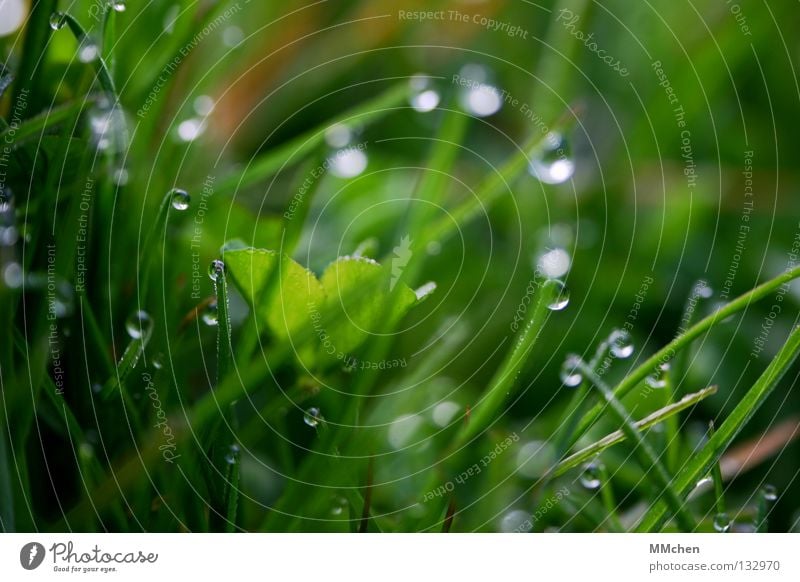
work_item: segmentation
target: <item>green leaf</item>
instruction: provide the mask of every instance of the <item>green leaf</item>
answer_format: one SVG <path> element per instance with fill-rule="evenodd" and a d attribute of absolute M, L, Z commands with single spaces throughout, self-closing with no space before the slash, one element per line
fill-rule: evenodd
<path fill-rule="evenodd" d="M 314 274 L 290 258 L 283 256 L 272 250 L 250 248 L 225 252 L 224 261 L 233 281 L 261 320 L 266 322 L 276 337 L 284 339 L 311 323 L 309 305 L 323 305 L 325 296 L 322 286 Z M 277 265 L 281 264 L 278 272 L 279 292 L 264 294 L 265 287 Z"/>
<path fill-rule="evenodd" d="M 398 321 L 417 300 L 415 293 L 402 282 L 393 297 L 391 296 L 392 280 L 387 275 L 387 271 L 374 261 L 363 257 L 344 257 L 338 259 L 327 268 L 321 278 L 322 285 L 326 293 L 325 313 L 345 315 L 330 322 L 327 327 L 338 353 L 346 355 L 351 353 L 371 334 L 381 333 L 386 327 L 386 321 L 391 326 Z"/>

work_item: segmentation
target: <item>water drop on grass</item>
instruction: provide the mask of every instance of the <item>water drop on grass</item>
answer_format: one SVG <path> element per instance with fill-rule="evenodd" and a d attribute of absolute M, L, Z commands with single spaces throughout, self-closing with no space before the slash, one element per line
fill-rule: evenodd
<path fill-rule="evenodd" d="M 464 110 L 477 117 L 487 117 L 499 111 L 503 103 L 503 99 L 499 90 L 488 82 L 491 72 L 485 67 L 473 63 L 463 66 L 459 73 L 459 84 L 461 88 L 459 96 L 459 102 Z"/>
<path fill-rule="evenodd" d="M 109 3 L 112 9 L 117 12 L 124 12 L 126 9 L 126 4 L 124 0 L 110 0 Z"/>
<path fill-rule="evenodd" d="M 585 465 L 581 474 L 580 479 L 581 485 L 588 490 L 595 490 L 599 488 L 602 483 L 601 479 L 602 469 L 598 463 L 593 461 Z"/>
<path fill-rule="evenodd" d="M 3 270 L 3 280 L 7 287 L 14 289 L 21 287 L 23 282 L 23 271 L 20 264 L 12 261 L 12 262 L 6 264 Z"/>
<path fill-rule="evenodd" d="M 142 310 L 140 310 L 133 313 L 125 322 L 125 330 L 132 339 L 140 339 L 148 333 L 152 327 L 152 321 L 148 313 Z"/>
<path fill-rule="evenodd" d="M 409 102 L 411 106 L 415 111 L 423 113 L 432 111 L 439 105 L 441 98 L 439 93 L 432 86 L 431 80 L 423 75 L 414 75 L 409 82 L 412 92 L 409 98 Z"/>
<path fill-rule="evenodd" d="M 199 115 L 204 117 L 209 115 L 213 111 L 215 104 L 213 98 L 207 95 L 200 95 L 194 99 L 193 104 L 193 108 L 195 112 Z"/>
<path fill-rule="evenodd" d="M 611 354 L 616 358 L 621 359 L 625 359 L 631 356 L 634 352 L 634 347 L 628 332 L 624 330 L 614 330 L 610 335 L 608 341 Z"/>
<path fill-rule="evenodd" d="M 96 43 L 87 37 L 82 41 L 78 51 L 78 60 L 84 63 L 90 63 L 96 60 L 100 55 L 100 50 Z"/>
<path fill-rule="evenodd" d="M 326 130 L 324 135 L 326 143 L 333 148 L 343 148 L 351 142 L 352 138 L 352 131 L 348 126 L 342 123 L 335 123 Z"/>
<path fill-rule="evenodd" d="M 544 275 L 549 278 L 557 278 L 565 276 L 569 270 L 571 262 L 570 255 L 564 249 L 556 248 L 543 253 L 538 259 L 537 264 L 537 269 Z"/>
<path fill-rule="evenodd" d="M 229 449 L 225 456 L 225 460 L 227 464 L 232 465 L 236 463 L 240 452 L 240 447 L 236 444 L 232 444 Z"/>
<path fill-rule="evenodd" d="M 533 153 L 529 166 L 529 172 L 542 183 L 549 184 L 560 184 L 570 179 L 574 175 L 575 165 L 570 156 L 570 149 L 566 140 L 563 135 L 557 132 L 550 132 L 545 136 L 544 140 Z"/>
<path fill-rule="evenodd" d="M 761 492 L 764 500 L 768 502 L 772 502 L 776 501 L 778 496 L 777 494 L 777 490 L 774 485 L 769 484 L 765 484 L 762 488 Z"/>
<path fill-rule="evenodd" d="M 714 516 L 713 522 L 713 526 L 716 531 L 722 533 L 728 532 L 731 528 L 732 522 L 730 518 L 727 513 L 719 513 Z"/>
<path fill-rule="evenodd" d="M 568 289 L 564 283 L 558 280 L 553 280 L 557 288 L 557 292 L 555 297 L 552 302 L 547 305 L 547 308 L 553 311 L 559 311 L 565 309 L 569 303 L 570 294 Z"/>
<path fill-rule="evenodd" d="M 433 422 L 440 427 L 445 427 L 449 425 L 456 416 L 460 410 L 460 406 L 456 403 L 451 401 L 447 401 L 437 404 L 434 408 L 432 414 Z"/>
<path fill-rule="evenodd" d="M 526 533 L 532 530 L 533 525 L 531 521 L 530 516 L 525 510 L 512 510 L 503 516 L 500 523 L 500 531 L 503 533 Z"/>
<path fill-rule="evenodd" d="M 331 173 L 340 178 L 352 178 L 361 174 L 367 168 L 368 162 L 367 155 L 359 149 L 351 147 L 337 151 L 328 161 Z"/>
<path fill-rule="evenodd" d="M 304 422 L 309 426 L 314 428 L 318 426 L 320 422 L 324 420 L 322 416 L 319 408 L 315 407 L 311 407 L 305 412 L 304 417 Z"/>
<path fill-rule="evenodd" d="M 204 119 L 194 117 L 181 122 L 176 130 L 179 140 L 183 142 L 191 142 L 199 138 L 204 133 L 206 126 Z"/>
<path fill-rule="evenodd" d="M 176 188 L 171 191 L 171 204 L 173 208 L 179 211 L 185 210 L 189 207 L 190 201 L 190 195 L 186 191 L 181 189 Z"/>
<path fill-rule="evenodd" d="M 583 378 L 578 368 L 580 357 L 574 354 L 569 354 L 563 363 L 560 372 L 560 378 L 565 387 L 576 387 L 581 384 Z"/>
<path fill-rule="evenodd" d="M 666 375 L 670 368 L 670 364 L 665 362 L 659 365 L 655 372 L 650 375 L 646 378 L 645 382 L 650 388 L 659 389 L 666 387 L 667 384 Z"/>
<path fill-rule="evenodd" d="M 208 271 L 209 276 L 212 281 L 216 282 L 219 276 L 220 275 L 225 273 L 225 263 L 217 258 L 210 263 Z"/>
<path fill-rule="evenodd" d="M 66 15 L 62 12 L 53 12 L 49 19 L 49 24 L 52 30 L 56 31 L 61 29 L 66 23 Z"/>
<path fill-rule="evenodd" d="M 204 324 L 208 326 L 214 326 L 218 325 L 218 307 L 216 302 L 211 302 L 205 309 L 202 314 L 201 318 Z"/>

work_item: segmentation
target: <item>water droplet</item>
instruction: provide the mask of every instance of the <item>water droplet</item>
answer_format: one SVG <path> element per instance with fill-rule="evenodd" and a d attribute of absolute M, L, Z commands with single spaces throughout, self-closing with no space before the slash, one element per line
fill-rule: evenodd
<path fill-rule="evenodd" d="M 336 152 L 328 161 L 331 173 L 340 178 L 351 178 L 360 175 L 366 168 L 368 164 L 368 159 L 365 153 L 360 149 L 354 147 L 350 147 Z"/>
<path fill-rule="evenodd" d="M 132 314 L 125 322 L 125 330 L 132 339 L 140 339 L 148 334 L 152 327 L 152 321 L 148 313 L 142 310 L 139 310 Z"/>
<path fill-rule="evenodd" d="M 545 137 L 542 143 L 538 145 L 532 154 L 529 166 L 529 172 L 540 181 L 546 184 L 560 184 L 570 179 L 574 175 L 575 166 L 570 156 L 570 150 L 567 142 L 563 135 L 557 132 L 550 132 Z"/>
<path fill-rule="evenodd" d="M 56 31 L 61 29 L 66 23 L 66 15 L 62 12 L 53 12 L 50 16 L 49 20 L 49 24 L 52 30 Z"/>
<path fill-rule="evenodd" d="M 433 421 L 437 426 L 444 427 L 449 425 L 461 409 L 461 408 L 457 403 L 450 401 L 446 401 L 438 404 L 433 408 L 432 417 Z"/>
<path fill-rule="evenodd" d="M 90 63 L 96 60 L 100 55 L 100 50 L 96 43 L 86 36 L 82 41 L 78 51 L 78 60 L 84 63 Z"/>
<path fill-rule="evenodd" d="M 602 468 L 600 464 L 593 461 L 585 465 L 580 476 L 580 482 L 583 487 L 589 490 L 597 490 L 602 484 L 601 478 L 602 472 Z"/>
<path fill-rule="evenodd" d="M 336 495 L 332 497 L 331 510 L 331 515 L 337 516 L 342 515 L 347 505 L 347 502 L 345 498 L 341 496 Z"/>
<path fill-rule="evenodd" d="M 187 142 L 192 142 L 201 136 L 204 132 L 206 128 L 206 123 L 204 119 L 194 117 L 183 121 L 177 126 L 177 135 L 180 141 Z"/>
<path fill-rule="evenodd" d="M 23 280 L 23 271 L 21 265 L 16 262 L 9 262 L 3 269 L 3 280 L 7 287 L 14 289 L 21 287 Z"/>
<path fill-rule="evenodd" d="M 625 359 L 631 356 L 634 352 L 634 347 L 629 333 L 625 330 L 613 330 L 608 339 L 609 349 L 614 358 Z"/>
<path fill-rule="evenodd" d="M 570 296 L 569 291 L 565 284 L 558 280 L 553 280 L 556 287 L 556 293 L 554 299 L 547 306 L 547 308 L 553 311 L 559 311 L 564 309 L 568 306 Z"/>
<path fill-rule="evenodd" d="M 126 5 L 125 0 L 110 0 L 109 4 L 110 4 L 111 8 L 117 12 L 124 12 L 126 9 Z"/>
<path fill-rule="evenodd" d="M 186 191 L 181 189 L 176 188 L 171 191 L 171 204 L 173 208 L 179 211 L 185 210 L 189 207 L 190 201 L 190 195 Z"/>
<path fill-rule="evenodd" d="M 414 290 L 415 296 L 416 294 L 417 301 L 421 301 L 425 299 L 429 296 L 436 290 L 437 286 L 435 282 L 430 281 L 424 284 L 418 288 Z"/>
<path fill-rule="evenodd" d="M 578 367 L 581 358 L 575 354 L 569 354 L 563 363 L 560 372 L 560 379 L 565 386 L 570 387 L 576 387 L 582 383 L 583 377 Z"/>
<path fill-rule="evenodd" d="M 305 412 L 304 417 L 304 421 L 308 426 L 313 427 L 317 427 L 321 421 L 324 421 L 319 408 L 315 407 L 311 407 Z"/>
<path fill-rule="evenodd" d="M 127 124 L 124 111 L 108 99 L 103 99 L 90 110 L 87 117 L 92 140 L 96 148 L 102 151 L 123 151 L 127 146 L 128 137 Z"/>
<path fill-rule="evenodd" d="M 502 106 L 503 100 L 499 90 L 488 82 L 491 72 L 485 67 L 474 64 L 468 64 L 461 68 L 458 82 L 461 88 L 459 95 L 459 102 L 464 110 L 478 117 L 487 117 L 499 111 Z"/>
<path fill-rule="evenodd" d="M 503 516 L 500 523 L 500 531 L 503 533 L 525 533 L 530 532 L 533 526 L 530 514 L 523 510 L 512 510 Z"/>
<path fill-rule="evenodd" d="M 719 513 L 714 516 L 713 522 L 713 526 L 716 531 L 722 533 L 728 532 L 730 530 L 732 523 L 730 518 L 727 513 Z"/>
<path fill-rule="evenodd" d="M 210 264 L 208 270 L 208 275 L 212 281 L 216 282 L 219 276 L 220 275 L 225 273 L 225 266 L 224 262 L 218 259 L 214 259 Z"/>
<path fill-rule="evenodd" d="M 405 447 L 412 442 L 414 436 L 423 424 L 423 419 L 419 415 L 413 414 L 407 414 L 399 417 L 392 422 L 388 430 L 388 440 L 390 445 L 395 449 L 400 449 Z"/>
<path fill-rule="evenodd" d="M 776 487 L 770 484 L 765 484 L 762 488 L 762 495 L 764 500 L 769 502 L 773 502 L 777 500 L 778 496 Z"/>
<path fill-rule="evenodd" d="M 667 374 L 670 368 L 669 363 L 665 362 L 658 366 L 655 372 L 654 372 L 646 378 L 645 382 L 650 388 L 659 389 L 666 387 L 667 383 Z"/>
<path fill-rule="evenodd" d="M 343 148 L 351 142 L 352 138 L 352 131 L 348 126 L 342 123 L 337 123 L 330 126 L 325 132 L 325 140 L 328 145 L 333 148 Z"/>
<path fill-rule="evenodd" d="M 215 106 L 215 103 L 213 98 L 207 95 L 200 95 L 194 99 L 193 104 L 193 108 L 195 112 L 199 115 L 204 117 L 209 115 L 213 110 Z"/>
<path fill-rule="evenodd" d="M 548 443 L 543 441 L 533 440 L 522 445 L 517 453 L 515 460 L 517 473 L 523 477 L 531 479 L 538 479 L 544 476 L 552 465 L 555 458 L 555 449 Z"/>
<path fill-rule="evenodd" d="M 162 369 L 164 364 L 164 357 L 163 353 L 159 353 L 153 358 L 151 362 L 154 368 L 158 370 Z"/>
<path fill-rule="evenodd" d="M 13 246 L 17 242 L 19 233 L 15 226 L 11 226 L 5 227 L 0 226 L 0 246 Z"/>
<path fill-rule="evenodd" d="M 121 167 L 114 170 L 112 177 L 114 184 L 118 186 L 124 186 L 128 184 L 129 180 L 129 173 L 127 169 L 123 167 Z"/>
<path fill-rule="evenodd" d="M 694 291 L 695 295 L 700 298 L 707 299 L 713 297 L 713 288 L 709 286 L 705 280 L 701 280 L 696 283 Z"/>
<path fill-rule="evenodd" d="M 225 460 L 227 464 L 232 465 L 236 463 L 239 456 L 240 448 L 237 444 L 232 444 L 229 449 L 225 456 Z"/>
<path fill-rule="evenodd" d="M 201 318 L 204 324 L 211 326 L 216 326 L 218 323 L 218 306 L 216 302 L 211 302 L 205 309 L 202 314 Z"/>
<path fill-rule="evenodd" d="M 571 263 L 570 255 L 564 249 L 556 248 L 543 253 L 537 260 L 537 268 L 540 273 L 549 278 L 560 278 L 568 273 Z"/>
<path fill-rule="evenodd" d="M 439 105 L 441 98 L 439 92 L 432 88 L 432 84 L 430 79 L 423 75 L 414 75 L 410 80 L 410 84 L 412 91 L 409 100 L 410 104 L 415 111 L 425 113 L 433 110 Z"/>
<path fill-rule="evenodd" d="M 245 38 L 245 34 L 243 30 L 237 26 L 228 26 L 223 31 L 223 43 L 227 46 L 232 48 L 241 44 Z"/>
<path fill-rule="evenodd" d="M 431 256 L 437 256 L 441 253 L 442 247 L 441 243 L 437 241 L 430 241 L 426 246 L 426 252 Z"/>

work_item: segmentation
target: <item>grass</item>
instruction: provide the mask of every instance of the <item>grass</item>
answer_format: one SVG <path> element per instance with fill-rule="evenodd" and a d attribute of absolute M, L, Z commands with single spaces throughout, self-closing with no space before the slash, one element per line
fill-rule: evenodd
<path fill-rule="evenodd" d="M 347 0 L 333 12 L 318 3 L 288 11 L 267 3 L 181 1 L 117 11 L 102 3 L 37 0 L 21 29 L 0 39 L 5 61 L 0 76 L 0 320 L 7 341 L 0 342 L 0 531 L 720 531 L 790 531 L 798 525 L 797 443 L 788 440 L 768 463 L 750 464 L 736 476 L 722 471 L 727 453 L 742 441 L 759 442 L 774 423 L 795 419 L 798 331 L 797 203 L 789 196 L 795 175 L 785 161 L 797 158 L 793 129 L 792 84 L 777 58 L 764 70 L 737 46 L 737 24 L 701 2 L 714 38 L 692 38 L 692 15 L 614 1 L 601 8 L 583 0 L 557 0 L 539 6 L 495 0 L 474 7 L 438 0 L 436 8 L 480 11 L 523 26 L 528 38 L 514 38 L 470 24 L 443 23 L 434 40 L 422 24 L 404 22 L 365 0 Z M 659 59 L 684 109 L 699 178 L 691 187 L 672 109 L 651 68 Z M 620 78 L 563 24 L 561 10 L 629 66 L 630 77 Z M 484 116 L 478 95 L 460 82 L 476 62 L 497 92 L 499 111 Z M 772 51 L 776 30 L 769 14 L 750 12 L 754 48 Z M 742 151 L 754 151 L 757 202 L 745 206 Z M 564 180 L 535 179 L 529 167 L 560 155 Z M 678 33 L 690 62 L 663 40 L 665 23 Z M 710 477 L 714 496 L 696 495 L 697 484 Z M 774 8 L 777 22 L 790 21 L 792 8 Z M 719 116 L 739 110 L 743 127 Z M 518 509 L 535 519 L 516 524 Z M 703 95 L 717 103 L 710 118 Z"/>

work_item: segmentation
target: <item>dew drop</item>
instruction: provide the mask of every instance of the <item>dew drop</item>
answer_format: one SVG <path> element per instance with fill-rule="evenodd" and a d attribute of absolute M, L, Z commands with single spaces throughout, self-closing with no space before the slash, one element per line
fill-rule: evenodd
<path fill-rule="evenodd" d="M 190 201 L 190 195 L 186 191 L 181 189 L 176 188 L 171 191 L 171 204 L 173 208 L 179 211 L 184 211 L 189 207 Z"/>
<path fill-rule="evenodd" d="M 537 259 L 537 270 L 545 276 L 549 278 L 560 278 L 567 274 L 571 264 L 571 259 L 568 252 L 560 248 L 555 248 L 544 253 Z"/>
<path fill-rule="evenodd" d="M 431 281 L 426 283 L 414 290 L 416 297 L 417 301 L 421 301 L 425 299 L 429 296 L 436 290 L 437 286 L 435 282 Z"/>
<path fill-rule="evenodd" d="M 304 416 L 304 420 L 305 424 L 311 427 L 317 427 L 320 422 L 324 420 L 322 416 L 319 408 L 315 407 L 311 407 L 305 412 Z"/>
<path fill-rule="evenodd" d="M 238 46 L 245 40 L 245 34 L 243 30 L 237 26 L 227 26 L 223 31 L 223 43 L 227 46 L 233 48 Z"/>
<path fill-rule="evenodd" d="M 614 358 L 625 359 L 631 356 L 634 352 L 634 347 L 630 335 L 627 331 L 619 329 L 612 331 L 608 339 L 609 349 Z"/>
<path fill-rule="evenodd" d="M 98 150 L 105 151 L 123 151 L 127 145 L 127 124 L 124 111 L 119 106 L 114 104 L 109 100 L 104 99 L 90 110 L 87 117 L 92 140 Z"/>
<path fill-rule="evenodd" d="M 650 388 L 659 389 L 666 387 L 667 383 L 667 374 L 670 368 L 670 364 L 666 362 L 658 365 L 657 370 L 645 378 L 645 382 Z"/>
<path fill-rule="evenodd" d="M 61 29 L 66 23 L 66 15 L 62 12 L 53 12 L 50 16 L 49 20 L 49 24 L 52 30 L 56 31 Z"/>
<path fill-rule="evenodd" d="M 132 339 L 139 339 L 147 335 L 150 331 L 152 327 L 152 321 L 148 313 L 142 310 L 140 310 L 133 313 L 125 322 L 125 330 Z"/>
<path fill-rule="evenodd" d="M 554 447 L 549 443 L 542 441 L 534 440 L 526 443 L 520 447 L 515 459 L 517 473 L 524 477 L 532 479 L 538 479 L 543 477 L 550 468 L 555 460 L 556 455 Z"/>
<path fill-rule="evenodd" d="M 570 179 L 574 175 L 575 166 L 570 156 L 570 150 L 567 142 L 563 135 L 557 132 L 550 132 L 545 137 L 542 143 L 538 145 L 532 154 L 529 166 L 529 172 L 542 183 L 549 184 L 560 184 Z"/>
<path fill-rule="evenodd" d="M 350 128 L 346 124 L 340 123 L 335 123 L 326 130 L 324 135 L 326 143 L 333 148 L 343 148 L 351 142 L 353 134 Z"/>
<path fill-rule="evenodd" d="M 533 526 L 530 518 L 530 514 L 523 510 L 512 510 L 503 516 L 500 523 L 500 531 L 503 533 L 525 533 L 530 532 Z"/>
<path fill-rule="evenodd" d="M 439 92 L 432 88 L 432 84 L 430 79 L 423 75 L 414 75 L 410 80 L 410 85 L 412 92 L 409 98 L 409 102 L 411 106 L 415 111 L 423 113 L 432 111 L 439 105 L 441 98 Z"/>
<path fill-rule="evenodd" d="M 82 41 L 78 51 L 78 60 L 83 63 L 91 63 L 98 59 L 100 55 L 100 50 L 96 43 L 87 37 Z"/>
<path fill-rule="evenodd" d="M 580 357 L 575 354 L 569 354 L 563 363 L 560 372 L 560 378 L 564 386 L 571 387 L 577 387 L 583 381 L 583 377 L 579 370 L 578 365 L 580 361 Z"/>
<path fill-rule="evenodd" d="M 347 504 L 346 498 L 337 495 L 332 497 L 331 510 L 331 515 L 336 516 L 342 515 Z"/>
<path fill-rule="evenodd" d="M 589 490 L 597 490 L 601 485 L 602 466 L 593 461 L 585 465 L 580 476 L 580 482 L 583 487 Z"/>
<path fill-rule="evenodd" d="M 204 119 L 195 117 L 182 121 L 178 126 L 176 132 L 180 141 L 185 142 L 191 142 L 197 139 L 205 132 L 206 124 Z"/>
<path fill-rule="evenodd" d="M 205 309 L 202 314 L 201 318 L 204 324 L 208 326 L 214 326 L 218 325 L 218 307 L 216 302 L 211 302 Z"/>
<path fill-rule="evenodd" d="M 732 522 L 730 518 L 727 513 L 719 513 L 714 516 L 713 522 L 713 526 L 716 531 L 722 533 L 728 532 L 731 528 Z"/>
<path fill-rule="evenodd" d="M 554 298 L 546 307 L 552 311 L 559 311 L 565 309 L 569 303 L 570 294 L 566 285 L 561 281 L 557 280 L 553 280 L 556 287 L 556 294 Z"/>
<path fill-rule="evenodd" d="M 240 448 L 237 444 L 232 444 L 229 449 L 225 456 L 225 460 L 227 464 L 232 465 L 236 463 L 239 456 Z"/>
<path fill-rule="evenodd" d="M 215 103 L 213 98 L 207 95 L 200 95 L 194 99 L 193 104 L 193 108 L 196 113 L 201 116 L 208 116 L 213 110 L 215 106 Z"/>
<path fill-rule="evenodd" d="M 440 427 L 445 427 L 449 425 L 456 416 L 460 410 L 460 406 L 456 403 L 451 401 L 447 401 L 437 404 L 434 408 L 432 414 L 433 422 Z"/>
<path fill-rule="evenodd" d="M 487 68 L 476 64 L 467 64 L 459 71 L 459 84 L 461 88 L 459 95 L 459 102 L 464 110 L 477 117 L 487 117 L 499 111 L 502 106 L 503 100 L 499 90 L 488 82 L 491 75 Z"/>
<path fill-rule="evenodd" d="M 777 493 L 777 489 L 772 484 L 766 484 L 762 487 L 762 491 L 761 491 L 763 499 L 768 502 L 772 502 L 776 501 L 778 497 Z"/>
<path fill-rule="evenodd" d="M 109 3 L 112 9 L 117 12 L 124 12 L 126 9 L 126 4 L 124 0 L 110 0 Z"/>
<path fill-rule="evenodd" d="M 361 174 L 366 168 L 368 164 L 368 158 L 364 151 L 354 147 L 350 147 L 337 151 L 328 161 L 331 173 L 340 178 L 352 178 Z"/>
<path fill-rule="evenodd" d="M 12 261 L 12 262 L 6 264 L 3 269 L 3 280 L 6 286 L 13 289 L 21 287 L 23 282 L 23 271 L 20 264 Z"/>
<path fill-rule="evenodd" d="M 226 268 L 224 262 L 218 259 L 214 259 L 210 264 L 208 269 L 208 273 L 209 277 L 212 281 L 216 282 L 219 276 L 220 275 L 225 273 Z"/>

